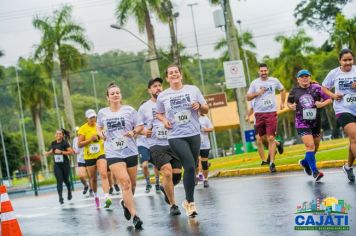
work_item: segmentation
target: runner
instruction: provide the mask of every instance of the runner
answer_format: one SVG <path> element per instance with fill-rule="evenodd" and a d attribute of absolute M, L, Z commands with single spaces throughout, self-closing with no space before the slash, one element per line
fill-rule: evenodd
<path fill-rule="evenodd" d="M 160 188 L 164 195 L 166 203 L 170 205 L 170 215 L 180 215 L 181 213 L 176 203 L 174 196 L 174 186 L 180 182 L 181 178 L 181 164 L 178 157 L 173 152 L 169 146 L 167 138 L 167 131 L 164 126 L 163 123 L 156 119 L 156 103 L 158 94 L 162 92 L 162 84 L 163 80 L 160 78 L 150 79 L 148 83 L 148 91 L 152 99 L 150 99 L 140 106 L 138 113 L 140 118 L 148 127 L 140 132 L 147 137 L 147 144 L 150 149 L 151 155 L 151 161 L 162 174 L 162 185 Z"/>
<path fill-rule="evenodd" d="M 172 65 L 167 68 L 166 73 L 166 79 L 169 83 L 171 87 L 160 93 L 157 99 L 157 111 L 156 118 L 163 122 L 166 129 L 168 129 L 167 136 L 171 149 L 177 154 L 184 168 L 184 173 L 183 182 L 185 191 L 186 199 L 182 204 L 188 216 L 195 217 L 198 213 L 194 199 L 195 177 L 195 170 L 197 166 L 200 147 L 200 127 L 198 110 L 205 115 L 208 111 L 208 106 L 200 91 L 196 86 L 188 85 L 183 85 L 182 81 L 183 79 L 180 69 L 177 65 Z"/>
<path fill-rule="evenodd" d="M 354 55 L 352 51 L 348 49 L 342 49 L 339 55 L 339 60 L 340 66 L 330 71 L 322 84 L 323 86 L 323 91 L 332 98 L 334 99 L 333 107 L 337 118 L 338 123 L 342 126 L 344 131 L 349 138 L 350 143 L 349 146 L 349 150 L 348 163 L 343 166 L 343 170 L 351 182 L 355 182 L 355 176 L 353 172 L 353 165 L 356 155 L 356 66 L 354 65 Z M 333 93 L 329 90 L 335 87 L 335 93 Z"/>
<path fill-rule="evenodd" d="M 79 135 L 78 140 L 78 147 L 84 147 L 84 157 L 91 184 L 94 194 L 94 198 L 96 207 L 100 209 L 100 202 L 98 192 L 97 170 L 100 173 L 102 188 L 105 195 L 105 203 L 104 208 L 109 208 L 112 202 L 109 196 L 109 183 L 107 169 L 108 168 L 104 150 L 103 141 L 98 135 L 96 128 L 96 121 L 97 117 L 96 112 L 92 109 L 90 109 L 85 112 L 85 116 L 88 122 L 81 126 L 78 132 Z"/>
<path fill-rule="evenodd" d="M 51 143 L 50 150 L 44 153 L 47 157 L 52 154 L 54 155 L 54 172 L 57 183 L 57 191 L 59 196 L 59 200 L 60 204 L 64 204 L 64 200 L 62 195 L 63 189 L 63 181 L 67 188 L 67 199 L 70 200 L 72 199 L 72 193 L 71 193 L 69 177 L 70 173 L 70 162 L 68 156 L 73 153 L 73 151 L 68 142 L 64 138 L 64 130 L 60 129 L 56 131 L 55 138 L 57 139 Z"/>
<path fill-rule="evenodd" d="M 214 129 L 212 124 L 208 117 L 203 114 L 199 112 L 200 115 L 199 120 L 200 125 L 201 129 L 200 128 L 201 133 L 200 134 L 201 138 L 200 153 L 199 161 L 201 164 L 204 179 L 203 181 L 203 185 L 206 189 L 207 188 L 209 187 L 208 176 L 209 170 L 208 172 L 209 166 L 208 159 L 210 150 L 211 148 L 209 137 L 209 133 L 213 131 Z"/>
<path fill-rule="evenodd" d="M 260 77 L 256 79 L 251 83 L 246 97 L 249 102 L 255 99 L 254 107 L 257 133 L 260 137 L 264 139 L 266 138 L 268 142 L 268 148 L 270 159 L 270 165 L 269 167 L 271 172 L 275 172 L 277 171 L 274 163 L 276 151 L 276 146 L 275 139 L 277 128 L 277 108 L 275 92 L 277 88 L 280 92 L 281 96 L 281 100 L 280 109 L 283 110 L 286 96 L 286 93 L 283 86 L 277 78 L 271 77 L 268 76 L 268 68 L 266 64 L 263 63 L 259 65 L 259 73 Z"/>
<path fill-rule="evenodd" d="M 288 97 L 288 102 L 287 104 L 290 109 L 295 111 L 295 125 L 298 135 L 300 135 L 306 149 L 305 158 L 299 161 L 299 163 L 302 167 L 307 175 L 312 175 L 317 182 L 325 175 L 317 169 L 315 155 L 319 146 L 321 137 L 320 133 L 321 127 L 321 108 L 331 104 L 332 101 L 329 96 L 322 92 L 321 86 L 315 82 L 311 82 L 311 73 L 307 70 L 300 70 L 297 74 L 297 85 L 293 88 Z"/>
<path fill-rule="evenodd" d="M 143 123 L 138 121 L 138 116 L 136 111 L 130 106 L 121 104 L 122 100 L 122 96 L 119 87 L 114 83 L 110 83 L 107 89 L 107 98 L 109 102 L 109 107 L 104 108 L 99 111 L 98 115 L 97 130 L 100 138 L 105 140 L 105 151 L 110 170 L 111 170 L 116 178 L 119 182 L 122 192 L 123 200 L 120 202 L 124 210 L 124 216 L 129 221 L 133 215 L 133 223 L 136 229 L 141 228 L 143 221 L 137 216 L 133 196 L 135 191 L 138 159 L 138 151 L 134 136 L 143 129 Z"/>

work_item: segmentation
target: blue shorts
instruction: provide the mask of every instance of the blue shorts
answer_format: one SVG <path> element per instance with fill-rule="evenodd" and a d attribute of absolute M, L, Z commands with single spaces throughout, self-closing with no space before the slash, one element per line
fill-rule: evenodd
<path fill-rule="evenodd" d="M 139 155 L 140 159 L 140 162 L 141 164 L 146 161 L 149 161 L 151 158 L 150 150 L 147 148 L 143 146 L 138 146 Z"/>

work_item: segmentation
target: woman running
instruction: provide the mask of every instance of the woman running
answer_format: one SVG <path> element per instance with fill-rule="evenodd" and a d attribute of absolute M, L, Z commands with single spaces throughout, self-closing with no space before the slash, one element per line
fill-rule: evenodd
<path fill-rule="evenodd" d="M 183 79 L 180 69 L 177 65 L 170 65 L 166 71 L 166 79 L 170 86 L 170 87 L 158 95 L 157 102 L 157 119 L 164 123 L 165 128 L 168 129 L 167 137 L 169 142 L 169 145 L 179 158 L 184 169 L 184 174 L 183 181 L 186 198 L 182 205 L 186 212 L 187 216 L 191 217 L 195 217 L 198 213 L 194 200 L 195 176 L 195 170 L 197 167 L 200 148 L 200 135 L 199 112 L 205 115 L 208 111 L 208 106 L 200 91 L 196 86 L 190 85 L 183 85 L 182 81 Z"/>
<path fill-rule="evenodd" d="M 306 149 L 305 158 L 299 161 L 299 163 L 303 168 L 306 174 L 314 177 L 315 181 L 318 181 L 325 175 L 317 169 L 315 155 L 319 146 L 321 137 L 320 133 L 321 129 L 321 108 L 331 104 L 332 100 L 322 90 L 321 86 L 315 82 L 311 82 L 311 73 L 307 70 L 300 70 L 297 74 L 297 85 L 292 90 L 289 95 L 287 104 L 290 109 L 295 111 L 295 126 L 299 135 L 300 135 Z"/>
<path fill-rule="evenodd" d="M 138 121 L 138 113 L 130 106 L 121 104 L 122 100 L 122 96 L 119 88 L 115 83 L 110 83 L 107 89 L 107 98 L 109 103 L 109 107 L 104 108 L 99 111 L 98 115 L 97 130 L 100 138 L 105 140 L 104 146 L 107 160 L 111 171 L 119 182 L 122 192 L 123 200 L 121 200 L 121 204 L 124 210 L 124 216 L 129 221 L 133 215 L 133 223 L 136 229 L 141 228 L 143 223 L 137 215 L 133 196 L 135 191 L 138 160 L 138 149 L 135 141 L 135 137 L 143 128 L 143 123 Z"/>
<path fill-rule="evenodd" d="M 348 163 L 343 166 L 343 170 L 347 176 L 348 180 L 351 182 L 355 182 L 355 176 L 353 172 L 353 165 L 356 155 L 356 66 L 354 65 L 354 55 L 352 51 L 348 49 L 342 49 L 339 55 L 339 60 L 340 66 L 330 71 L 322 83 L 324 92 L 334 99 L 333 107 L 337 118 L 338 123 L 342 126 L 344 131 L 349 138 L 350 143 L 349 146 L 349 150 Z M 336 88 L 334 93 L 329 90 Z"/>
<path fill-rule="evenodd" d="M 200 161 L 203 174 L 204 178 L 203 185 L 206 188 L 210 187 L 209 186 L 208 178 L 209 170 L 208 172 L 209 166 L 208 159 L 210 150 L 211 148 L 209 137 L 209 133 L 213 131 L 214 129 L 212 124 L 208 117 L 203 114 L 200 114 L 199 121 L 201 128 L 201 139 L 200 154 L 199 161 Z"/>
<path fill-rule="evenodd" d="M 68 192 L 67 199 L 70 200 L 72 199 L 72 193 L 71 193 L 69 177 L 70 173 L 70 162 L 68 156 L 73 153 L 73 151 L 68 142 L 64 138 L 64 130 L 60 129 L 56 131 L 55 138 L 56 140 L 51 143 L 50 151 L 45 152 L 45 155 L 48 156 L 53 153 L 54 157 L 54 172 L 57 183 L 57 191 L 59 196 L 59 200 L 60 204 L 64 204 L 64 200 L 62 195 L 63 187 L 63 182 L 65 183 Z"/>

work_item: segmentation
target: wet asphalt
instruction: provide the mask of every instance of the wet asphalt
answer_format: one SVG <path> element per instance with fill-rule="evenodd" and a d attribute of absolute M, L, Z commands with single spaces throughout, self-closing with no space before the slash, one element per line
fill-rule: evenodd
<path fill-rule="evenodd" d="M 332 169 L 324 171 L 325 176 L 320 183 L 315 183 L 312 178 L 301 172 L 280 173 L 254 176 L 210 179 L 210 188 L 203 188 L 201 183 L 196 187 L 195 198 L 199 214 L 196 218 L 187 218 L 180 204 L 184 199 L 184 190 L 181 184 L 176 187 L 175 194 L 183 215 L 173 217 L 169 216 L 169 206 L 164 202 L 163 194 L 156 193 L 153 188 L 149 194 L 144 192 L 144 183 L 139 181 L 135 197 L 138 213 L 144 223 L 142 230 L 135 230 L 131 221 L 126 221 L 120 204 L 121 194 L 112 196 L 113 202 L 111 209 L 95 209 L 93 198 L 83 197 L 81 190 L 77 188 L 71 201 L 65 201 L 64 205 L 59 205 L 57 196 L 55 192 L 41 194 L 37 197 L 28 196 L 24 197 L 15 197 L 11 200 L 24 235 L 148 235 L 152 236 L 167 235 L 259 235 L 356 235 L 356 184 L 349 183 L 341 169 Z M 352 207 L 349 213 L 350 231 L 294 231 L 294 223 L 296 206 L 312 199 L 334 197 L 345 200 Z"/>

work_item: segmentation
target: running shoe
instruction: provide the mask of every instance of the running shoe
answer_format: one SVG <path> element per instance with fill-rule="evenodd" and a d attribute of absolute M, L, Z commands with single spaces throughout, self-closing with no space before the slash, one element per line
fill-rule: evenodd
<path fill-rule="evenodd" d="M 198 177 L 199 181 L 203 181 L 204 179 L 204 178 L 203 174 L 199 173 Z"/>
<path fill-rule="evenodd" d="M 113 187 L 110 187 L 109 192 L 110 195 L 113 195 L 113 191 L 114 191 Z"/>
<path fill-rule="evenodd" d="M 354 182 L 355 180 L 355 176 L 353 172 L 353 168 L 350 167 L 348 170 L 345 165 L 342 167 L 342 168 L 344 172 L 347 176 L 350 182 Z"/>
<path fill-rule="evenodd" d="M 149 193 L 152 187 L 152 185 L 151 184 L 147 184 L 146 187 L 146 188 L 145 192 L 148 193 Z"/>
<path fill-rule="evenodd" d="M 156 193 L 159 193 L 160 191 L 160 186 L 161 185 L 157 184 L 155 186 Z"/>
<path fill-rule="evenodd" d="M 114 184 L 114 187 L 116 192 L 120 192 L 120 189 L 118 185 L 116 184 Z"/>
<path fill-rule="evenodd" d="M 59 199 L 59 201 L 61 205 L 64 204 L 64 200 L 61 196 Z"/>
<path fill-rule="evenodd" d="M 82 194 L 84 195 L 88 192 L 89 188 L 89 186 L 85 186 L 83 190 L 83 193 Z"/>
<path fill-rule="evenodd" d="M 95 202 L 96 208 L 100 208 L 100 202 L 99 197 L 95 197 Z"/>
<path fill-rule="evenodd" d="M 164 195 L 164 199 L 167 204 L 170 205 L 170 202 L 166 193 L 163 186 L 161 185 L 160 184 L 160 189 L 161 191 Z"/>
<path fill-rule="evenodd" d="M 208 188 L 209 187 L 209 183 L 208 180 L 204 180 L 203 184 L 204 188 Z"/>
<path fill-rule="evenodd" d="M 268 165 L 270 163 L 266 161 L 262 161 L 261 163 L 261 167 L 263 165 Z"/>
<path fill-rule="evenodd" d="M 312 175 L 312 171 L 309 166 L 308 164 L 303 164 L 303 159 L 300 159 L 298 162 L 301 167 L 303 168 L 305 173 L 310 176 Z"/>
<path fill-rule="evenodd" d="M 72 195 L 71 191 L 68 191 L 67 199 L 70 200 L 72 199 Z"/>
<path fill-rule="evenodd" d="M 313 176 L 316 182 L 319 182 L 320 180 L 324 175 L 322 172 L 316 171 L 313 173 Z"/>
<path fill-rule="evenodd" d="M 194 217 L 199 214 L 198 213 L 194 202 L 189 203 L 185 200 L 182 204 L 182 205 L 186 212 L 186 215 L 190 217 Z"/>
<path fill-rule="evenodd" d="M 177 205 L 172 205 L 170 209 L 170 215 L 173 216 L 180 215 L 181 213 Z"/>
<path fill-rule="evenodd" d="M 133 224 L 136 230 L 137 229 L 141 229 L 142 227 L 143 222 L 142 221 L 136 214 L 133 218 Z"/>
<path fill-rule="evenodd" d="M 277 147 L 277 149 L 279 154 L 283 154 L 284 150 L 284 145 L 282 141 L 279 141 L 280 144 L 275 146 Z"/>
<path fill-rule="evenodd" d="M 131 214 L 128 209 L 125 205 L 123 199 L 120 201 L 121 206 L 122 206 L 124 211 L 124 215 L 127 220 L 130 220 L 131 218 Z"/>
<path fill-rule="evenodd" d="M 276 168 L 274 163 L 271 163 L 269 167 L 270 169 L 271 174 L 272 173 L 277 172 Z"/>
<path fill-rule="evenodd" d="M 110 198 L 107 198 L 105 202 L 104 208 L 110 208 L 110 207 L 112 204 L 112 202 Z"/>
<path fill-rule="evenodd" d="M 94 194 L 92 189 L 90 189 L 89 192 L 89 197 L 94 197 Z"/>

